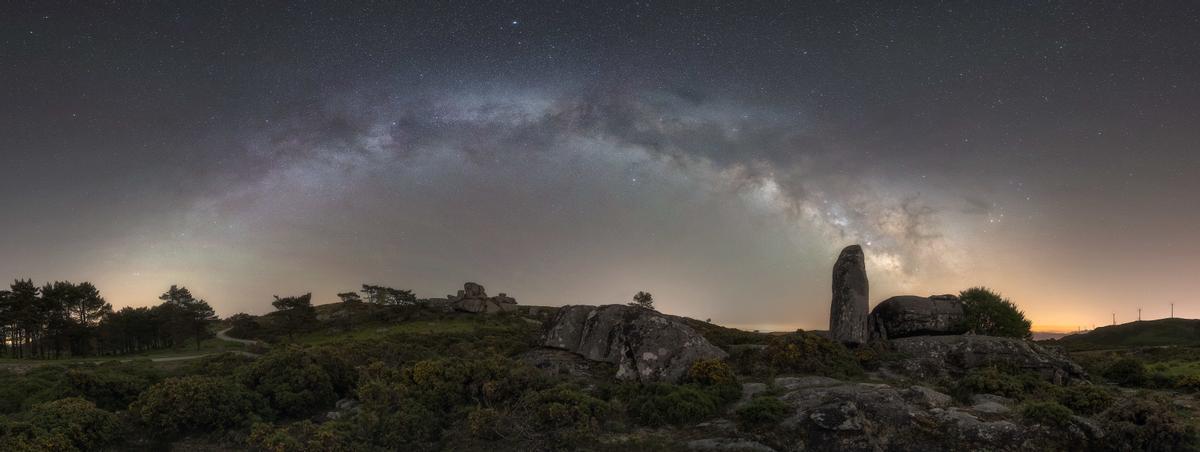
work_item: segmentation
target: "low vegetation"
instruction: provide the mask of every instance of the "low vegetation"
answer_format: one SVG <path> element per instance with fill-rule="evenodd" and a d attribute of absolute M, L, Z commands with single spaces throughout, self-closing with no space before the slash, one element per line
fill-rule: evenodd
<path fill-rule="evenodd" d="M 407 292 L 369 285 L 376 293 L 364 297 L 343 295 L 343 303 L 313 307 L 308 296 L 277 298 L 276 312 L 263 316 L 237 315 L 225 321 L 231 335 L 269 342 L 259 356 L 225 353 L 169 364 L 146 360 L 94 362 L 63 361 L 16 371 L 0 371 L 0 450 L 87 450 L 162 449 L 181 440 L 218 448 L 272 451 L 445 450 L 675 450 L 678 444 L 670 435 L 687 435 L 701 423 L 728 418 L 741 431 L 770 437 L 795 410 L 772 386 L 756 396 L 742 400 L 742 382 L 769 382 L 776 376 L 814 375 L 871 381 L 878 364 L 896 358 L 884 343 L 875 343 L 849 349 L 814 332 L 767 334 L 737 330 L 690 319 L 683 319 L 731 355 L 726 359 L 696 360 L 679 383 L 643 383 L 547 375 L 521 358 L 537 345 L 542 326 L 518 314 L 478 315 L 439 311 L 408 300 Z M 1036 375 L 1002 367 L 976 369 L 951 381 L 927 383 L 953 395 L 958 406 L 970 406 L 980 394 L 1013 399 L 1013 421 L 1052 429 L 1079 428 L 1075 416 L 1087 416 L 1111 434 L 1106 440 L 1117 450 L 1166 449 L 1195 441 L 1189 416 L 1160 396 L 1163 390 L 1192 391 L 1200 387 L 1185 363 L 1195 363 L 1186 351 L 1095 354 L 1088 364 L 1097 382 L 1154 391 L 1131 398 L 1109 384 L 1057 386 Z M 1159 375 L 1171 375 L 1171 384 L 1156 387 Z"/>
<path fill-rule="evenodd" d="M 1032 337 L 1031 328 L 1031 323 L 1014 303 L 988 288 L 976 287 L 961 292 L 959 296 L 963 303 L 966 324 L 968 332 L 975 334 L 992 336 L 1013 337 L 1027 339 Z"/>

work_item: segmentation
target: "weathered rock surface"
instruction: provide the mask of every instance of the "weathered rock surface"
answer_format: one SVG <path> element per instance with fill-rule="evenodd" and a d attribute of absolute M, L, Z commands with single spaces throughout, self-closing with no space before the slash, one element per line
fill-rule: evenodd
<path fill-rule="evenodd" d="M 607 362 L 617 364 L 616 377 L 623 380 L 656 381 L 678 381 L 684 376 L 692 363 L 700 359 L 723 358 L 727 355 L 724 351 L 708 342 L 704 337 L 681 321 L 648 309 L 623 305 L 587 306 L 564 306 L 549 324 L 543 338 L 543 346 L 574 352 L 590 360 Z"/>
<path fill-rule="evenodd" d="M 867 342 L 868 338 L 869 285 L 865 268 L 865 259 L 861 247 L 853 244 L 843 249 L 833 268 L 832 298 L 830 314 L 830 339 L 847 344 L 859 344 Z"/>
<path fill-rule="evenodd" d="M 587 379 L 610 376 L 613 371 L 612 364 L 588 360 L 577 354 L 564 350 L 548 348 L 537 348 L 520 355 L 519 359 L 548 374 Z"/>
<path fill-rule="evenodd" d="M 485 289 L 482 285 L 472 282 L 464 283 L 464 289 L 458 291 L 457 295 L 447 295 L 448 303 L 454 311 L 473 313 L 491 314 L 516 311 L 516 300 L 502 292 L 496 297 L 488 297 Z"/>
<path fill-rule="evenodd" d="M 717 451 L 740 452 L 775 452 L 775 449 L 753 441 L 731 438 L 708 438 L 690 441 L 686 445 L 689 450 L 698 451 Z"/>
<path fill-rule="evenodd" d="M 1094 426 L 1053 430 L 1021 423 L 1003 406 L 984 406 L 992 412 L 985 413 L 966 408 L 955 408 L 950 396 L 925 387 L 917 386 L 903 389 L 884 384 L 857 383 L 824 380 L 814 381 L 777 397 L 790 406 L 791 414 L 774 428 L 760 432 L 743 432 L 740 438 L 780 450 L 861 451 L 1058 450 L 1066 447 L 1085 449 L 1104 433 Z"/>
<path fill-rule="evenodd" d="M 1057 384 L 1065 384 L 1075 380 L 1086 380 L 1087 374 L 1081 367 L 1059 353 L 1028 341 L 1012 338 L 970 335 L 953 336 L 920 336 L 890 340 L 890 346 L 904 358 L 882 364 L 887 370 L 913 378 L 924 379 L 958 377 L 972 369 L 990 366 L 1012 367 L 1018 370 L 1034 372 Z"/>
<path fill-rule="evenodd" d="M 871 337 L 877 339 L 891 339 L 927 335 L 954 335 L 966 333 L 965 315 L 962 302 L 952 294 L 928 297 L 910 296 L 896 296 L 879 303 L 872 311 L 869 317 L 871 328 Z"/>

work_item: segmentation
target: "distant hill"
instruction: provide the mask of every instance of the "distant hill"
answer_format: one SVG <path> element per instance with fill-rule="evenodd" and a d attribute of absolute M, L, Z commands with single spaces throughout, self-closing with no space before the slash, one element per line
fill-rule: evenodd
<path fill-rule="evenodd" d="M 1059 339 L 1061 338 L 1076 333 L 1062 332 L 1036 331 L 1032 331 L 1033 340 L 1038 341 L 1055 339 Z"/>
<path fill-rule="evenodd" d="M 1070 350 L 1092 350 L 1104 348 L 1165 346 L 1200 346 L 1200 320 L 1194 319 L 1168 318 L 1164 319 L 1132 322 L 1123 324 L 1101 327 L 1085 333 L 1068 335 L 1050 342 L 1065 347 Z"/>

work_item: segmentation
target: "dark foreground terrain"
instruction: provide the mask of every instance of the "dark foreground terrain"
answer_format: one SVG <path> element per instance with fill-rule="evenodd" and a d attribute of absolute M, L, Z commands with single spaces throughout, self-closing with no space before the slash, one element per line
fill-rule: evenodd
<path fill-rule="evenodd" d="M 522 306 L 489 315 L 427 306 L 380 306 L 366 304 L 317 306 L 317 321 L 301 330 L 283 329 L 284 318 L 276 314 L 213 326 L 229 336 L 264 343 L 229 343 L 237 352 L 213 353 L 195 359 L 25 363 L 0 373 L 0 450 L 259 450 L 284 451 L 439 450 L 923 450 L 1194 450 L 1198 382 L 1180 369 L 1200 362 L 1200 355 L 1185 347 L 1078 352 L 1081 369 L 1053 350 L 1020 340 L 979 336 L 929 336 L 878 342 L 850 349 L 811 333 L 755 334 L 625 306 L 609 309 L 611 324 L 595 323 L 604 315 L 581 315 L 584 330 L 607 328 L 603 343 L 593 343 L 559 316 L 560 309 Z M 719 358 L 663 363 L 685 355 L 656 342 L 636 325 L 663 324 L 702 336 Z M 546 347 L 546 333 L 582 335 L 581 351 Z M 669 382 L 669 368 L 685 364 L 681 376 Z M 630 353 L 606 355 L 615 342 Z M 626 366 L 637 375 L 617 378 Z"/>

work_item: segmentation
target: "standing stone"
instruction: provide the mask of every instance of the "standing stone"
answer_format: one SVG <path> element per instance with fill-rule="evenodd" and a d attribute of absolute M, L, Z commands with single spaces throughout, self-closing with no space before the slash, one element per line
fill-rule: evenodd
<path fill-rule="evenodd" d="M 852 245 L 843 249 L 833 269 L 832 299 L 830 317 L 830 338 L 846 344 L 862 344 L 868 340 L 868 313 L 869 305 L 868 280 L 866 275 L 864 253 L 859 245 Z"/>

